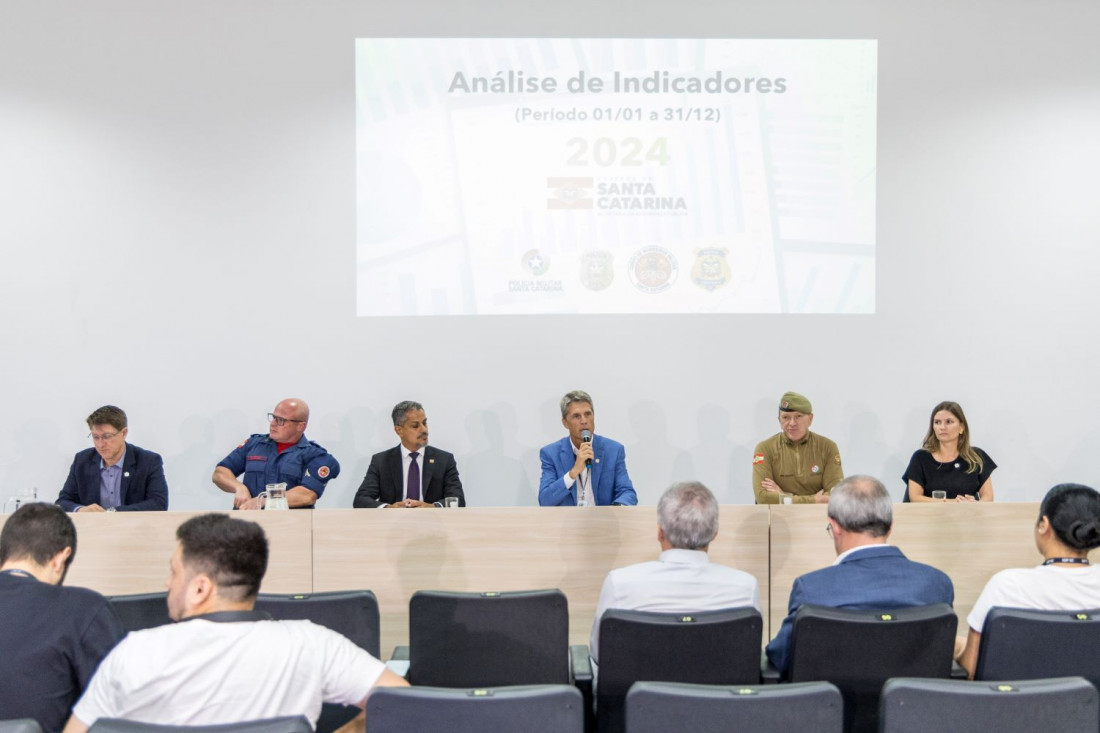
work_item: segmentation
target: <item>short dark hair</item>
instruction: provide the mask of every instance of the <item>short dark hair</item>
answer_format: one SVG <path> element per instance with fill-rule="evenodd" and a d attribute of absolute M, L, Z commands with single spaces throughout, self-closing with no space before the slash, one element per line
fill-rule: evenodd
<path fill-rule="evenodd" d="M 1039 518 L 1046 516 L 1057 538 L 1065 545 L 1076 550 L 1090 550 L 1100 546 L 1100 493 L 1090 487 L 1080 484 L 1066 483 L 1054 486 L 1043 499 L 1040 507 Z"/>
<path fill-rule="evenodd" d="M 71 547 L 72 551 L 66 562 L 67 569 L 76 554 L 77 541 L 75 527 L 70 517 L 57 505 L 37 502 L 23 505 L 7 519 L 0 534 L 0 565 L 12 560 L 26 558 L 43 567 L 55 556 L 67 547 Z"/>
<path fill-rule="evenodd" d="M 391 415 L 394 426 L 401 426 L 405 424 L 408 412 L 418 410 L 423 411 L 423 406 L 419 403 L 414 401 L 406 400 L 398 403 L 393 409 Z"/>
<path fill-rule="evenodd" d="M 119 431 L 126 429 L 128 425 L 126 413 L 121 408 L 111 405 L 106 405 L 98 408 L 89 415 L 86 420 L 89 428 L 93 428 L 96 425 L 109 425 Z"/>
<path fill-rule="evenodd" d="M 176 533 L 182 549 L 181 560 L 188 569 L 208 575 L 217 587 L 219 595 L 231 601 L 242 601 L 256 597 L 266 570 L 268 559 L 268 543 L 262 528 L 254 522 L 230 518 L 228 515 L 211 513 L 193 517 L 179 526 Z"/>

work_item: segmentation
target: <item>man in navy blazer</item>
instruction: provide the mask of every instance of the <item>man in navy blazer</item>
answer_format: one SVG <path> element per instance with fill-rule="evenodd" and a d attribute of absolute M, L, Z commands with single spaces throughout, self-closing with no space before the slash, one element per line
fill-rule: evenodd
<path fill-rule="evenodd" d="M 126 413 L 118 407 L 108 405 L 96 409 L 87 419 L 94 447 L 77 453 L 56 503 L 68 512 L 89 511 L 95 512 L 168 510 L 168 489 L 160 455 L 125 442 L 128 431 Z"/>
<path fill-rule="evenodd" d="M 869 476 L 852 476 L 844 479 L 831 490 L 828 506 L 828 527 L 838 556 L 834 565 L 804 575 L 796 579 L 791 591 L 788 614 L 776 636 L 766 647 L 767 656 L 785 678 L 788 670 L 793 619 L 798 607 L 808 603 L 840 608 L 867 609 L 888 609 L 953 602 L 953 584 L 945 573 L 930 566 L 908 560 L 898 548 L 886 544 L 892 525 L 892 500 L 881 482 Z"/>
<path fill-rule="evenodd" d="M 625 448 L 619 443 L 606 437 L 594 435 L 594 411 L 591 397 L 584 391 L 576 390 L 565 394 L 560 404 L 563 425 L 569 432 L 568 436 L 540 449 L 541 475 L 538 499 L 541 506 L 637 505 L 637 497 L 625 464 Z"/>
<path fill-rule="evenodd" d="M 456 497 L 459 506 L 465 506 L 464 493 L 453 454 L 428 445 L 428 429 L 427 420 L 422 404 L 411 401 L 401 401 L 392 410 L 394 429 L 400 439 L 399 446 L 373 455 L 364 479 L 353 500 L 353 507 L 422 508 L 441 507 L 447 497 Z"/>

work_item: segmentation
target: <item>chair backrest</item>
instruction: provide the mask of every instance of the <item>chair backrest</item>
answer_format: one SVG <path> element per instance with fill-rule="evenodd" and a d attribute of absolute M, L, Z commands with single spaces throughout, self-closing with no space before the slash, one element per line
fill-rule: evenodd
<path fill-rule="evenodd" d="M 900 678 L 891 680 L 883 687 L 880 715 L 882 733 L 925 733 L 929 731 L 951 731 L 955 733 L 985 733 L 990 730 L 999 733 L 1077 733 L 1096 730 L 1100 706 L 1097 689 L 1080 676 L 1054 679 L 1002 682 L 973 682 Z"/>
<path fill-rule="evenodd" d="M 617 733 L 624 729 L 624 702 L 631 685 L 638 681 L 677 682 L 720 685 L 755 684 L 760 681 L 760 653 L 763 623 L 760 613 L 753 607 L 693 613 L 658 613 L 611 609 L 601 617 L 599 633 L 597 698 L 598 728 L 601 733 Z"/>
<path fill-rule="evenodd" d="M 788 678 L 793 682 L 828 681 L 838 686 L 844 698 L 845 731 L 876 731 L 879 697 L 883 684 L 891 677 L 949 678 L 951 670 L 957 619 L 950 605 L 942 604 L 885 610 L 840 609 L 807 604 L 798 609 L 793 624 Z"/>
<path fill-rule="evenodd" d="M 1042 611 L 994 607 L 988 614 L 983 625 L 975 676 L 976 680 L 1017 680 L 1072 676 L 1080 676 L 1100 686 L 1100 610 L 1064 611 Z"/>
<path fill-rule="evenodd" d="M 308 620 L 342 634 L 358 646 L 377 658 L 380 654 L 380 612 L 376 596 L 370 590 L 355 590 L 301 594 L 280 595 L 260 593 L 255 604 L 256 610 L 267 612 L 276 620 Z"/>
<path fill-rule="evenodd" d="M 127 633 L 135 631 L 173 623 L 168 613 L 166 592 L 147 593 L 127 595 L 109 596 L 108 600 Z"/>
<path fill-rule="evenodd" d="M 43 733 L 39 723 L 34 719 L 25 718 L 19 719 L 0 720 L 0 733 Z"/>
<path fill-rule="evenodd" d="M 163 725 L 110 718 L 100 718 L 88 730 L 95 733 L 313 733 L 312 726 L 304 716 L 287 716 L 275 718 L 218 725 L 195 725 L 185 726 Z"/>
<path fill-rule="evenodd" d="M 756 733 L 788 733 L 792 731 L 812 731 L 816 733 L 841 733 L 843 726 L 842 695 L 835 686 L 826 682 L 797 683 L 777 685 L 722 686 L 659 682 L 636 682 L 626 697 L 626 730 L 630 733 L 665 733 L 669 731 L 690 730 L 694 733 L 726 733 L 733 730 L 752 731 Z"/>
<path fill-rule="evenodd" d="M 474 689 L 457 689 L 432 687 L 378 688 L 367 699 L 367 714 L 370 733 L 407 733 L 411 731 L 446 731 L 450 733 L 584 733 L 584 701 L 579 690 L 569 685 L 536 685 Z"/>
<path fill-rule="evenodd" d="M 255 606 L 256 610 L 268 613 L 276 620 L 308 620 L 339 633 L 376 658 L 380 657 L 380 615 L 378 601 L 373 592 L 366 590 L 353 590 L 299 594 L 259 594 Z M 324 703 L 317 725 L 317 733 L 330 733 L 344 726 L 359 714 L 358 707 Z"/>
<path fill-rule="evenodd" d="M 463 593 L 420 590 L 411 597 L 409 609 L 409 681 L 415 685 L 463 688 L 542 684 L 569 684 L 568 607 L 565 595 L 557 589 L 549 590 L 493 593 Z"/>

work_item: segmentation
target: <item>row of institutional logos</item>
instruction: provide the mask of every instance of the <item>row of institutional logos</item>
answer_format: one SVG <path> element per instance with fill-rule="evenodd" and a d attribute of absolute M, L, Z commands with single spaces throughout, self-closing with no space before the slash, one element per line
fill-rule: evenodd
<path fill-rule="evenodd" d="M 597 214 L 618 215 L 687 214 L 688 206 L 683 196 L 663 195 L 651 180 L 633 178 L 547 177 L 548 197 L 546 205 L 549 211 L 592 211 Z M 642 292 L 656 294 L 666 291 L 677 281 L 679 267 L 676 256 L 664 247 L 651 245 L 635 250 L 627 262 L 626 273 L 633 286 Z M 695 249 L 696 258 L 691 274 L 692 281 L 701 288 L 712 292 L 730 282 L 731 272 L 727 259 L 728 249 Z M 582 254 L 579 277 L 582 286 L 593 291 L 603 291 L 613 283 L 615 275 L 614 258 L 610 251 L 600 250 Z M 550 269 L 550 259 L 538 250 L 530 250 L 523 255 L 522 264 L 534 277 L 545 276 Z"/>
<path fill-rule="evenodd" d="M 627 262 L 626 273 L 632 285 L 640 291 L 651 294 L 661 293 L 671 288 L 676 281 L 679 273 L 679 267 L 676 256 L 666 248 L 649 244 L 634 251 Z M 728 249 L 696 249 L 696 258 L 691 270 L 691 279 L 698 287 L 712 292 L 730 282 L 731 272 L 727 259 Z M 615 276 L 614 255 L 605 249 L 583 253 L 581 257 L 579 280 L 584 287 L 592 291 L 602 291 L 612 284 Z M 536 249 L 531 249 L 524 253 L 521 259 L 521 266 L 536 278 L 541 278 L 551 272 L 551 261 L 547 255 Z M 557 287 L 522 288 L 526 290 L 561 290 L 560 280 Z"/>

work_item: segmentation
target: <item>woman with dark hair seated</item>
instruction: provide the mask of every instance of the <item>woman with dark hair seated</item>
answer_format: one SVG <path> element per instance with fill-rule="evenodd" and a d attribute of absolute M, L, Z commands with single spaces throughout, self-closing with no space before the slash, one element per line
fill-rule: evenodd
<path fill-rule="evenodd" d="M 1077 484 L 1061 484 L 1052 488 L 1043 499 L 1034 533 L 1036 546 L 1045 559 L 1041 565 L 1033 568 L 1006 569 L 995 574 L 986 585 L 967 618 L 969 633 L 957 658 L 972 679 L 975 670 L 983 625 L 989 611 L 993 606 L 1042 610 L 1074 610 L 1100 608 L 1100 568 L 1091 564 L 1088 558 L 1089 551 L 1100 546 L 1100 493 L 1089 487 Z"/>
<path fill-rule="evenodd" d="M 939 500 L 966 502 L 971 501 L 993 501 L 992 473 L 997 467 L 993 460 L 982 449 L 971 446 L 969 427 L 961 407 L 957 402 L 945 401 L 936 405 L 931 414 L 929 427 L 921 449 L 914 453 L 902 478 L 907 484 L 908 499 L 913 502 L 925 502 Z M 932 491 L 945 491 L 945 499 L 934 499 Z"/>

